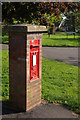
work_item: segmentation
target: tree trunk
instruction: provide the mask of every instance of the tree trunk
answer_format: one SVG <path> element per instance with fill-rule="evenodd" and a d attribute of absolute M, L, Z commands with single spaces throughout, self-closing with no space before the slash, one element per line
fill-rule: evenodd
<path fill-rule="evenodd" d="M 53 26 L 53 32 L 52 32 L 55 36 L 55 23 Z"/>

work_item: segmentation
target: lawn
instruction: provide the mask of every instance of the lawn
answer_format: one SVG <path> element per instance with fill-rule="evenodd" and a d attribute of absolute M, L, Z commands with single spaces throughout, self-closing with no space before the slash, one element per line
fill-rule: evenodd
<path fill-rule="evenodd" d="M 73 110 L 78 113 L 80 113 L 80 107 L 79 109 L 80 104 L 78 100 L 78 91 L 79 93 L 78 88 L 78 67 L 76 66 L 70 65 L 66 63 L 55 61 L 48 59 L 43 58 L 42 69 L 42 98 L 54 103 L 60 103 L 66 106 L 68 106 L 69 109 Z"/>
<path fill-rule="evenodd" d="M 68 108 L 75 111 L 76 113 L 80 113 L 80 109 L 79 107 L 80 103 L 78 103 L 78 67 L 76 66 L 70 65 L 66 63 L 55 61 L 48 59 L 43 58 L 42 63 L 42 98 L 49 101 L 54 103 L 58 103 L 68 106 Z M 2 72 L 2 96 L 3 100 L 9 98 L 9 64 L 8 51 L 5 51 L 5 49 L 2 53 L 2 58 L 3 62 L 2 65 L 3 65 Z M 1 50 L 0 52 L 1 54 Z"/>
<path fill-rule="evenodd" d="M 79 46 L 80 44 L 79 45 L 80 34 L 77 34 L 77 32 L 74 40 L 74 35 L 70 34 L 67 38 L 66 33 L 62 32 L 56 32 L 56 34 L 54 35 L 50 35 L 50 38 L 47 33 L 43 34 L 43 41 L 42 42 L 43 46 Z M 6 32 L 6 35 L 5 33 L 3 37 L 2 35 L 2 43 L 7 43 L 5 44 L 9 43 L 8 40 L 8 35 Z M 1 44 L 1 40 L 0 42 Z"/>
<path fill-rule="evenodd" d="M 70 34 L 69 34 L 67 38 L 66 33 L 62 32 L 56 32 L 56 34 L 54 35 L 50 35 L 50 36 L 49 38 L 48 34 L 44 34 L 43 37 L 43 41 L 42 42 L 43 46 L 79 46 L 80 45 L 79 42 L 80 38 L 80 34 L 77 34 L 76 32 L 75 38 L 74 40 L 74 35 Z"/>
<path fill-rule="evenodd" d="M 9 56 L 8 51 L 3 50 L 2 53 L 2 97 L 3 101 L 4 99 L 8 99 L 9 97 Z M 1 55 L 1 51 L 0 49 L 0 53 Z"/>

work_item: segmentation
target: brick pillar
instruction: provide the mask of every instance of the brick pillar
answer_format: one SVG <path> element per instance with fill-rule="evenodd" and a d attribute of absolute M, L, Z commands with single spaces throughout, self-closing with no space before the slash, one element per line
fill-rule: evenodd
<path fill-rule="evenodd" d="M 27 94 L 26 99 L 27 99 L 26 102 L 26 110 L 28 110 L 32 108 L 41 103 L 41 76 L 42 62 L 42 33 L 36 33 L 32 34 L 27 34 L 27 44 L 26 48 L 27 56 L 26 57 L 28 61 L 26 63 L 26 70 L 27 68 L 26 72 L 27 76 L 26 77 L 26 87 L 27 85 L 26 90 L 26 96 Z M 39 55 L 39 79 L 38 79 L 34 81 L 30 82 L 30 40 L 38 40 L 36 39 L 40 40 Z"/>
<path fill-rule="evenodd" d="M 42 33 L 46 31 L 46 27 L 44 26 L 39 26 L 23 24 L 21 25 L 15 25 L 3 27 L 5 28 L 3 29 L 9 31 L 9 87 L 10 85 L 9 92 L 9 101 L 10 99 L 11 105 L 15 108 L 20 109 L 22 111 L 27 111 L 31 109 L 37 105 L 41 103 L 41 81 L 42 63 Z M 30 81 L 30 40 L 37 40 L 41 41 L 39 43 L 39 78 L 33 81 Z"/>

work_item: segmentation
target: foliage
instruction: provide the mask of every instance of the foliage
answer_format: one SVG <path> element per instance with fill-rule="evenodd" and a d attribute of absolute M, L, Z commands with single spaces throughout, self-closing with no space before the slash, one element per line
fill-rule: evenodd
<path fill-rule="evenodd" d="M 68 12 L 65 14 L 67 18 L 65 21 L 63 26 L 67 27 L 69 31 L 75 31 L 75 29 L 78 30 L 80 30 L 80 11 L 74 12 L 71 11 L 71 12 L 72 13 Z"/>
<path fill-rule="evenodd" d="M 60 22 L 62 18 L 61 14 L 60 16 L 59 14 L 59 20 L 56 15 L 55 17 L 53 12 L 51 15 L 46 13 L 44 15 L 45 20 L 46 18 L 47 23 L 51 25 L 55 25 L 56 22 Z"/>
<path fill-rule="evenodd" d="M 2 45 L 3 43 L 8 44 L 9 43 L 8 38 L 8 36 L 6 35 L 2 37 Z"/>
<path fill-rule="evenodd" d="M 80 11 L 77 12 L 72 14 L 75 16 L 75 29 L 79 30 L 80 32 Z"/>
<path fill-rule="evenodd" d="M 60 15 L 61 13 L 66 13 L 66 12 L 69 12 L 71 9 L 72 11 L 77 11 L 80 10 L 80 3 L 78 2 L 77 3 L 73 3 L 73 2 L 42 2 L 42 3 L 40 3 L 42 8 L 44 9 L 41 9 L 41 13 L 43 17 L 43 14 L 44 14 L 46 13 L 49 14 L 51 16 L 53 14 L 53 16 L 56 16 L 58 19 L 60 19 Z M 44 21 L 44 18 L 43 18 L 43 21 Z M 54 13 L 54 14 L 53 14 Z"/>
<path fill-rule="evenodd" d="M 3 2 L 2 9 L 2 16 L 3 14 L 2 19 L 3 23 L 10 24 L 15 23 L 13 24 L 22 23 L 27 23 L 25 22 L 29 23 L 33 23 L 32 22 L 33 19 L 37 20 L 39 17 L 38 12 L 38 8 L 39 4 L 37 1 L 36 5 L 34 2 Z"/>
<path fill-rule="evenodd" d="M 0 35 L 0 45 L 1 43 L 4 44 L 8 44 L 9 43 L 8 34 L 7 32 L 3 32 L 2 35 L 1 37 Z"/>
<path fill-rule="evenodd" d="M 32 19 L 36 25 L 38 20 L 38 24 L 42 24 L 46 25 L 43 15 L 46 13 L 51 15 L 51 14 L 55 13 L 54 14 L 53 16 L 57 16 L 58 20 L 60 15 L 60 14 L 67 11 L 71 10 L 75 11 L 76 9 L 78 10 L 80 9 L 80 5 L 77 1 L 77 3 L 65 2 L 3 2 L 2 9 L 2 16 L 3 14 L 2 19 L 3 23 L 10 24 L 15 23 L 13 24 L 22 23 L 32 23 Z"/>
<path fill-rule="evenodd" d="M 74 2 L 76 3 L 72 2 L 42 2 L 40 3 L 42 8 L 45 8 L 41 10 L 43 11 L 41 12 L 43 12 L 47 11 L 45 12 L 50 13 L 54 12 L 56 14 L 54 15 L 58 15 L 57 16 L 61 13 L 59 12 L 64 13 L 68 11 L 69 13 L 70 10 L 75 11 L 80 10 L 80 2 Z M 47 10 L 47 8 L 48 8 L 48 9 Z"/>

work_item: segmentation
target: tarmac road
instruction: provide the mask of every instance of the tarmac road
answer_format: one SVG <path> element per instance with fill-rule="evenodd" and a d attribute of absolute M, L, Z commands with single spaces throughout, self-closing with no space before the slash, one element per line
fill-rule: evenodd
<path fill-rule="evenodd" d="M 43 53 L 42 57 L 43 56 L 45 58 L 50 58 L 50 59 L 63 62 L 77 66 L 79 66 L 78 59 L 79 61 L 78 55 L 78 51 L 79 51 L 78 47 L 43 47 L 42 51 L 43 50 L 42 54 Z"/>

